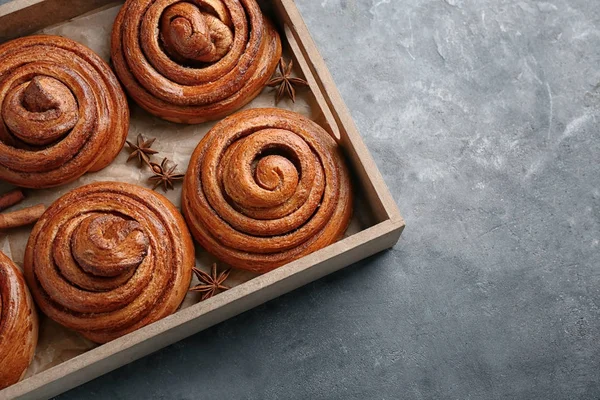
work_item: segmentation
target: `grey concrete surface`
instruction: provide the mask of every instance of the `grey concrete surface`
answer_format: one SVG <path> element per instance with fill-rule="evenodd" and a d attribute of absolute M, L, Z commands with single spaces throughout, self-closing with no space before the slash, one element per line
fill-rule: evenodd
<path fill-rule="evenodd" d="M 401 242 L 394 248 L 190 338 L 60 396 L 60 400 L 79 399 L 600 399 L 600 83 L 600 2 L 589 0 L 296 0 L 369 147 L 408 223 Z"/>

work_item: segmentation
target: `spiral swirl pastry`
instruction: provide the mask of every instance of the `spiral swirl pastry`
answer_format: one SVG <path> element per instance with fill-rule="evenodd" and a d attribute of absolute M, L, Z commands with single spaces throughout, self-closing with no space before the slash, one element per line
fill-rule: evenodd
<path fill-rule="evenodd" d="M 182 302 L 188 289 L 195 260 L 192 239 L 181 215 L 166 198 L 152 191 L 135 185 L 112 182 L 104 182 L 83 186 L 68 193 L 52 204 L 34 227 L 26 249 L 24 266 L 26 279 L 38 306 L 46 315 L 68 328 L 78 331 L 85 337 L 97 343 L 104 343 L 172 314 Z"/>
<path fill-rule="evenodd" d="M 207 250 L 234 267 L 263 273 L 331 244 L 340 238 L 347 228 L 352 212 L 352 198 L 349 174 L 336 143 L 320 126 L 299 114 L 279 109 L 254 109 L 236 113 L 216 125 L 202 140 L 193 153 L 184 182 L 182 209 L 193 236 Z"/>
<path fill-rule="evenodd" d="M 6 255 L 0 252 L 0 390 L 19 381 L 25 373 L 34 356 L 38 335 L 38 320 L 31 296 L 20 271 Z"/>
<path fill-rule="evenodd" d="M 260 8 L 255 0 L 127 0 L 116 19 L 113 29 L 111 51 L 114 68 L 129 95 L 142 107 L 151 113 L 169 121 L 192 124 L 219 119 L 239 109 L 258 95 L 275 70 L 281 55 L 281 44 L 279 36 L 273 26 L 263 15 Z"/>
<path fill-rule="evenodd" d="M 88 171 L 97 171 L 107 166 L 117 155 L 123 146 L 127 135 L 129 123 L 129 111 L 125 95 L 112 71 L 102 59 L 85 46 L 63 37 L 39 35 L 16 39 L 0 46 L 0 179 L 25 187 L 40 188 L 57 186 L 74 180 Z"/>

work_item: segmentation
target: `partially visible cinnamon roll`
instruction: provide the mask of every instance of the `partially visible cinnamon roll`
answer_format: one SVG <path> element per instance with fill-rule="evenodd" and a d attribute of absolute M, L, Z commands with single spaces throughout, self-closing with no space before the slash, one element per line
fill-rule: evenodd
<path fill-rule="evenodd" d="M 34 227 L 26 249 L 24 265 L 25 274 L 33 295 L 42 312 L 62 325 L 77 331 L 94 342 L 103 343 L 119 337 L 171 314 L 177 310 L 186 295 L 191 279 L 192 269 L 195 263 L 193 242 L 183 219 L 177 210 L 165 197 L 152 191 L 135 185 L 113 182 L 105 182 L 87 185 L 71 191 L 52 204 Z"/>
<path fill-rule="evenodd" d="M 123 146 L 127 135 L 129 124 L 129 112 L 126 98 L 116 78 L 106 63 L 88 48 L 69 39 L 57 36 L 38 35 L 20 38 L 0 45 L 0 178 L 16 185 L 31 188 L 41 188 L 57 186 L 74 180 L 89 171 L 97 171 L 107 166 L 117 155 Z"/>
<path fill-rule="evenodd" d="M 192 155 L 184 183 L 183 191 L 182 210 L 193 235 L 204 248 L 232 266 L 260 273 L 266 272 L 326 246 L 341 238 L 349 223 L 352 212 L 352 197 L 349 173 L 339 149 L 334 140 L 318 125 L 300 114 L 279 109 L 251 109 L 234 114 L 217 124 L 201 141 Z"/>
<path fill-rule="evenodd" d="M 0 389 L 5 388 L 19 381 L 24 375 L 34 356 L 38 338 L 38 320 L 31 296 L 21 272 L 5 254 L 0 251 Z"/>
<path fill-rule="evenodd" d="M 258 95 L 275 70 L 281 55 L 281 44 L 279 36 L 271 23 L 264 17 L 256 0 L 127 0 L 116 19 L 113 29 L 111 49 L 112 61 L 117 74 L 130 96 L 148 112 L 170 121 L 190 124 L 219 119 L 239 109 Z"/>

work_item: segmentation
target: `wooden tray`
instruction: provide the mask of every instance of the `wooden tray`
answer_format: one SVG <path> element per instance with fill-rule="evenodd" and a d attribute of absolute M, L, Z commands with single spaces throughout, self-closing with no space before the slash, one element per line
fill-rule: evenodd
<path fill-rule="evenodd" d="M 360 206 L 369 208 L 374 220 L 369 227 L 319 251 L 235 287 L 213 298 L 181 310 L 166 318 L 123 337 L 93 349 L 0 391 L 0 399 L 22 398 L 27 399 L 48 398 L 61 393 L 200 331 L 394 245 L 398 240 L 404 227 L 404 222 L 336 87 L 334 82 L 310 35 L 308 30 L 293 0 L 266 0 L 260 4 L 278 24 L 284 41 L 309 83 L 326 128 L 341 144 L 352 167 L 355 186 L 364 194 L 364 200 Z M 0 43 L 21 36 L 26 35 L 114 3 L 110 0 L 15 0 L 0 7 Z"/>

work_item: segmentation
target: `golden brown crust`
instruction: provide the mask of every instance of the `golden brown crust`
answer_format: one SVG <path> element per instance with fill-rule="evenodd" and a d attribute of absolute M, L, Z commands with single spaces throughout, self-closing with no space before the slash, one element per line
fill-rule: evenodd
<path fill-rule="evenodd" d="M 186 2 L 179 0 L 128 0 L 121 9 L 113 27 L 111 47 L 112 61 L 116 72 L 130 96 L 148 112 L 170 121 L 184 123 L 198 123 L 219 119 L 239 109 L 258 95 L 275 70 L 281 55 L 281 41 L 274 27 L 263 15 L 255 0 L 198 0 L 194 2 Z"/>
<path fill-rule="evenodd" d="M 252 109 L 234 114 L 217 124 L 202 140 L 193 153 L 184 182 L 182 208 L 192 234 L 206 250 L 235 267 L 263 273 L 324 247 L 338 240 L 346 230 L 352 213 L 352 198 L 349 173 L 339 149 L 333 139 L 317 124 L 296 113 L 279 109 Z"/>
<path fill-rule="evenodd" d="M 129 125 L 129 111 L 125 95 L 116 78 L 106 63 L 88 48 L 69 39 L 57 36 L 37 35 L 17 39 L 0 45 L 0 179 L 25 187 L 40 188 L 57 186 L 74 180 L 88 171 L 96 171 L 105 167 L 113 160 L 124 145 Z"/>
<path fill-rule="evenodd" d="M 182 217 L 172 204 L 162 195 L 136 185 L 113 182 L 104 182 L 83 186 L 68 193 L 52 204 L 34 227 L 26 249 L 24 265 L 25 275 L 37 304 L 46 315 L 65 326 L 98 343 L 107 342 L 167 316 L 175 311 L 184 299 L 191 280 L 192 269 L 195 263 L 193 241 Z"/>
<path fill-rule="evenodd" d="M 0 390 L 19 381 L 25 373 L 34 356 L 38 338 L 38 320 L 31 296 L 21 272 L 6 255 L 0 252 L 0 383 Z"/>

